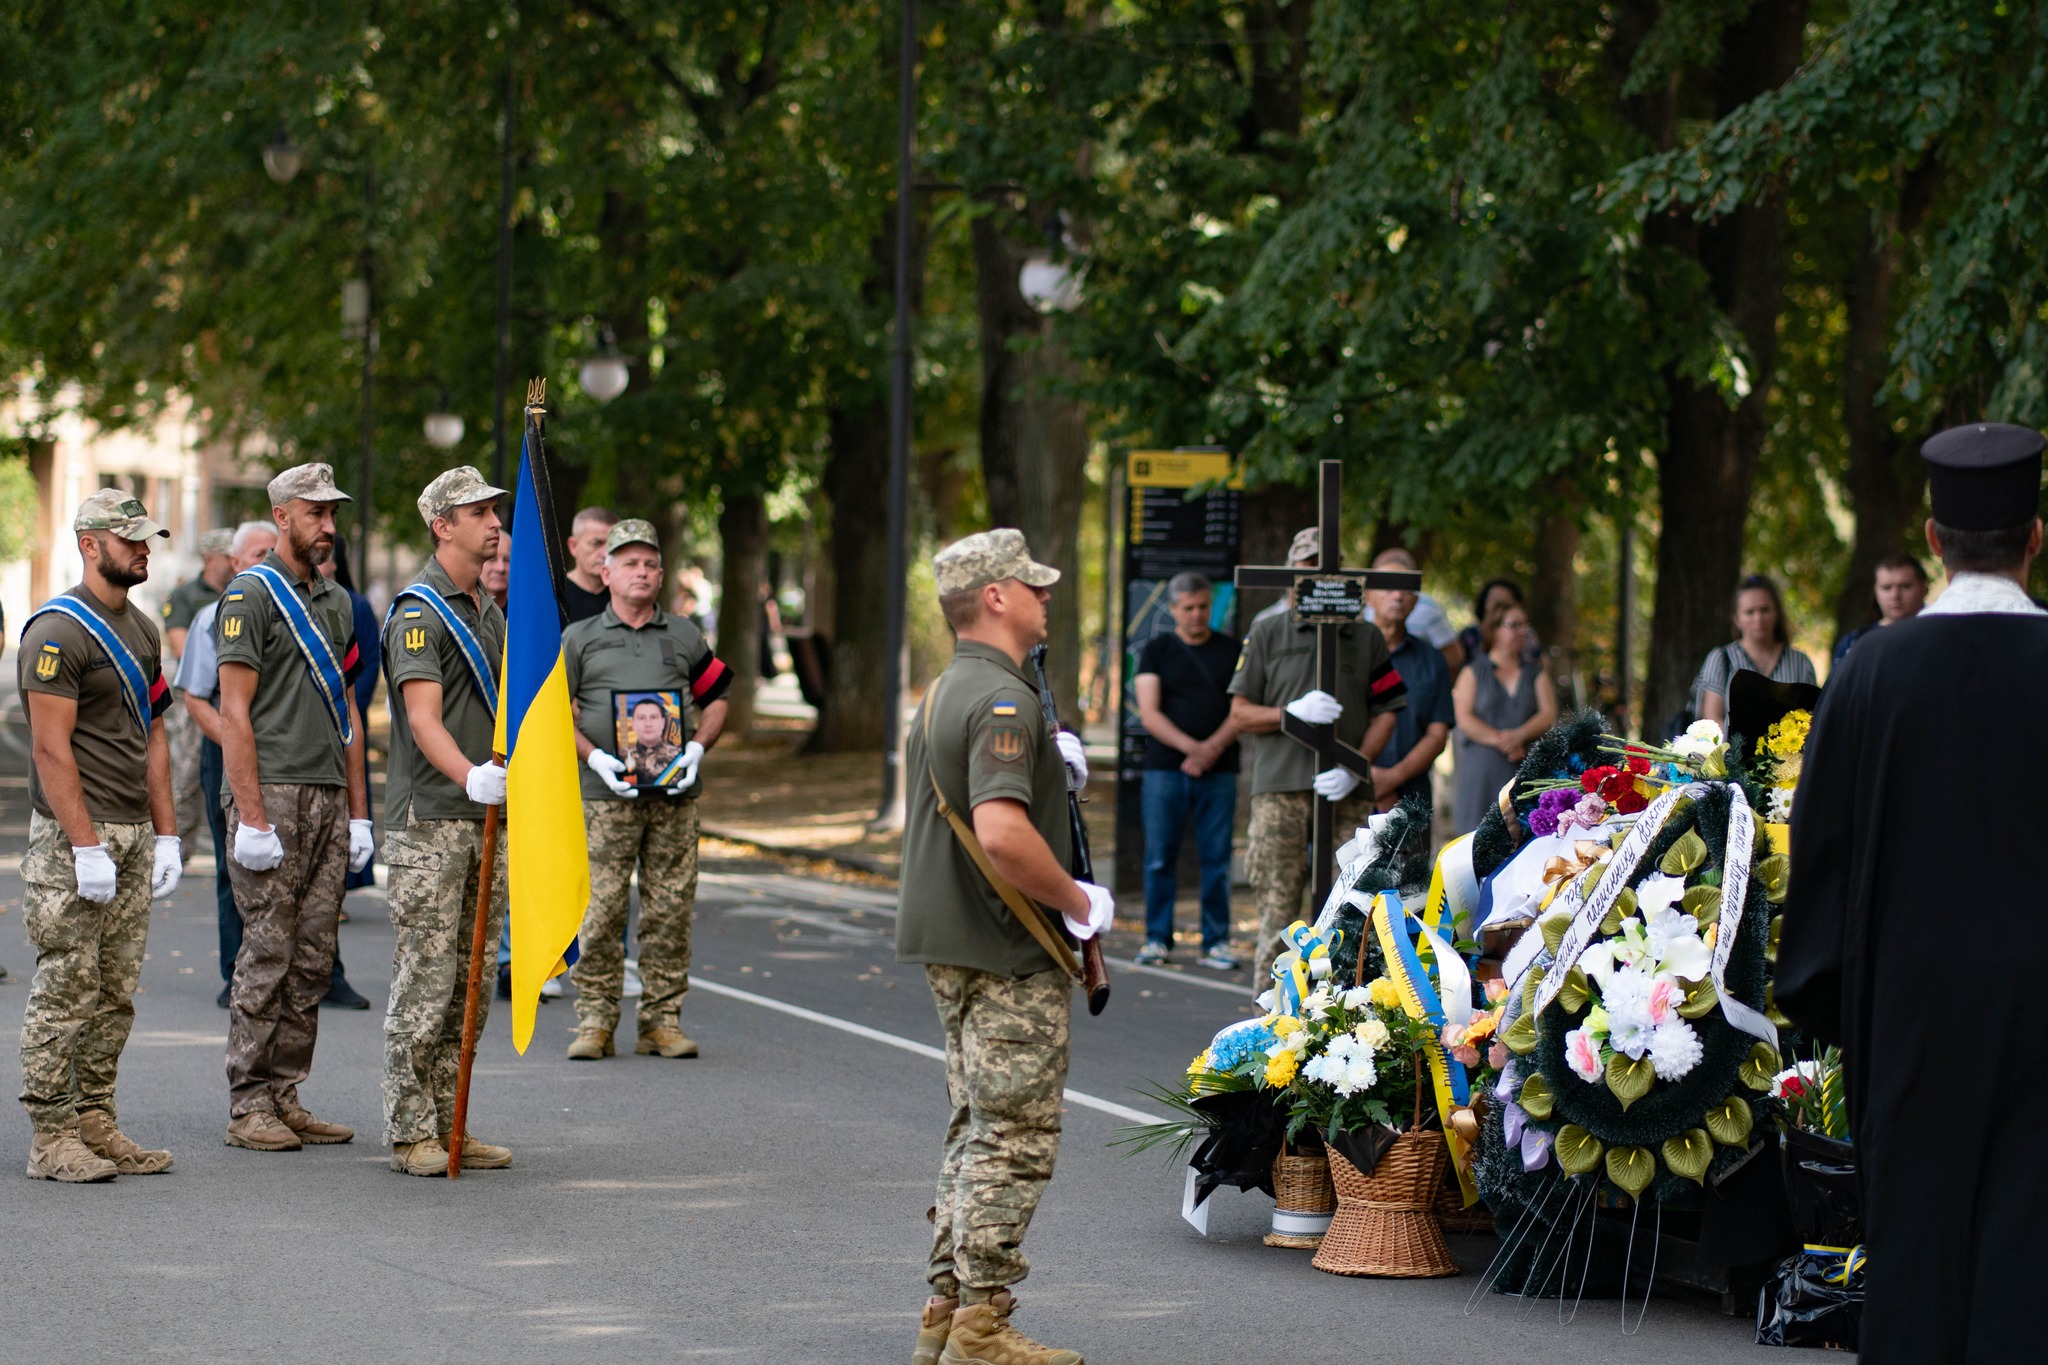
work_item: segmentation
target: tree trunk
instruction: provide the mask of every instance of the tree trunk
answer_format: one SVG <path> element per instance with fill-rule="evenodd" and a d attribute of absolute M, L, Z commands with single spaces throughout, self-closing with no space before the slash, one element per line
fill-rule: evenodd
<path fill-rule="evenodd" d="M 1582 534 L 1583 496 L 1568 476 L 1559 476 L 1543 496 L 1543 511 L 1539 514 L 1534 545 L 1534 570 L 1529 601 L 1530 624 L 1549 655 L 1553 677 L 1571 674 L 1578 623 L 1575 563 Z"/>
<path fill-rule="evenodd" d="M 1643 711 L 1644 733 L 1654 736 L 1688 700 L 1693 678 L 1708 651 L 1731 638 L 1730 599 L 1742 570 L 1743 536 L 1758 456 L 1767 433 L 1765 403 L 1773 382 L 1786 253 L 1786 204 L 1782 188 L 1773 187 L 1731 212 L 1702 225 L 1683 212 L 1661 215 L 1645 225 L 1646 244 L 1694 259 L 1706 275 L 1710 294 L 1745 343 L 1748 388 L 1731 407 L 1716 387 L 1693 379 L 1674 364 L 1666 372 L 1666 445 L 1658 463 L 1661 519 L 1649 664 Z M 1800 58 L 1806 0 L 1761 0 L 1723 34 L 1718 62 L 1711 76 L 1715 118 L 1785 82 Z M 1677 112 L 1675 87 L 1668 98 L 1634 106 L 1658 146 L 1669 146 Z"/>
<path fill-rule="evenodd" d="M 889 420 L 887 393 L 878 389 L 861 395 L 853 406 L 834 406 L 827 416 L 830 450 L 822 483 L 832 505 L 830 556 L 834 589 L 826 702 L 806 751 L 817 753 L 880 750 L 884 747 L 888 705 L 883 694 L 887 659 Z"/>
<path fill-rule="evenodd" d="M 1855 516 L 1855 530 L 1846 577 L 1835 610 L 1836 639 L 1874 620 L 1874 567 L 1885 556 L 1911 550 L 1925 477 L 1917 449 L 1924 432 L 1895 430 L 1892 413 L 1879 406 L 1879 396 L 1888 377 L 1896 284 L 1904 265 L 1906 240 L 1917 228 L 1931 200 L 1938 173 L 1931 158 L 1904 175 L 1898 208 L 1873 208 L 1863 219 L 1861 236 L 1844 292 L 1847 322 L 1840 384 L 1848 460 L 1846 487 Z"/>
<path fill-rule="evenodd" d="M 751 732 L 755 711 L 755 691 L 759 676 L 760 626 L 759 590 L 766 577 L 768 529 L 764 498 L 759 492 L 725 493 L 718 518 L 722 552 L 721 583 L 716 650 L 733 675 L 728 693 L 730 712 L 726 729 L 733 739 L 744 742 Z"/>
<path fill-rule="evenodd" d="M 980 321 L 979 338 L 982 363 L 981 456 L 992 522 L 1023 530 L 1035 558 L 1060 570 L 1063 579 L 1051 594 L 1047 670 L 1063 719 L 1077 727 L 1081 719 L 1078 690 L 1081 643 L 1080 521 L 1089 441 L 1083 404 L 1060 390 L 1075 377 L 1075 367 L 1054 334 L 1053 323 L 1022 298 L 1017 277 L 1028 250 L 1003 234 L 993 213 L 975 219 L 972 230 Z"/>

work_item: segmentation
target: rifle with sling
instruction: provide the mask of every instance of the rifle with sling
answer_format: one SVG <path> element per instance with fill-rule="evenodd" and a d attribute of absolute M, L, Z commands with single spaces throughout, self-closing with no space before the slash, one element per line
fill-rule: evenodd
<path fill-rule="evenodd" d="M 1099 1015 L 1107 1005 L 1110 987 L 1099 934 L 1081 942 L 1082 983 L 1091 1015 Z M 1067 794 L 1073 857 L 1072 875 L 1078 880 L 1093 883 L 1094 879 L 1088 836 L 1076 793 L 1070 790 Z M 1037 683 L 1041 708 L 1047 723 L 1054 733 L 1061 729 L 1055 700 L 1044 671 L 1045 646 L 1041 644 L 1031 650 L 1029 657 Z"/>

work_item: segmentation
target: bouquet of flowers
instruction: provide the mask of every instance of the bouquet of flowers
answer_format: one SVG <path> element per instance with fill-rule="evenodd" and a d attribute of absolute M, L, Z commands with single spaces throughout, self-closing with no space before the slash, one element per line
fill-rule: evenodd
<path fill-rule="evenodd" d="M 1764 818 L 1772 824 L 1789 824 L 1794 794 L 1802 769 L 1803 752 L 1811 725 L 1811 712 L 1804 709 L 1792 710 L 1770 726 L 1755 745 L 1756 770 L 1760 781 L 1768 787 Z"/>

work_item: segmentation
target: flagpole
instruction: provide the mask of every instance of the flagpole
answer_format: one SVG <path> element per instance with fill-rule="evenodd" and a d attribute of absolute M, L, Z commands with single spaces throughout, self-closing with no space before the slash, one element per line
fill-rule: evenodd
<path fill-rule="evenodd" d="M 480 872 L 464 1005 L 464 1020 L 459 1059 L 453 1121 L 448 1145 L 448 1179 L 459 1178 L 462 1149 L 466 1133 L 466 1116 L 477 1035 L 483 957 L 487 947 L 487 929 L 493 884 L 500 806 L 486 807 L 482 837 Z M 491 762 L 503 763 L 503 756 L 494 751 Z"/>

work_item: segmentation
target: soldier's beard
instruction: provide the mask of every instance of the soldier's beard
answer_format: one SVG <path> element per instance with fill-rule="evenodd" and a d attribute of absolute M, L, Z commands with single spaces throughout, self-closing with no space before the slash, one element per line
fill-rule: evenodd
<path fill-rule="evenodd" d="M 146 557 L 126 566 L 115 564 L 110 558 L 102 557 L 100 574 L 109 585 L 124 589 L 131 589 L 146 582 L 148 575 Z"/>
<path fill-rule="evenodd" d="M 331 558 L 333 550 L 332 536 L 317 532 L 303 538 L 294 530 L 287 533 L 294 558 L 310 565 L 319 565 Z"/>

